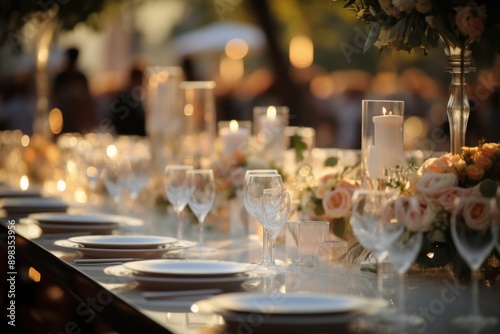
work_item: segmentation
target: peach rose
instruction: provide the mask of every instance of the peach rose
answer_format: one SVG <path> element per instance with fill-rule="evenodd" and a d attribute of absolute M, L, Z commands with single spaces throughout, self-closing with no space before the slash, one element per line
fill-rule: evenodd
<path fill-rule="evenodd" d="M 422 176 L 417 184 L 417 191 L 418 191 L 425 196 L 431 198 L 435 198 L 439 197 L 442 193 L 450 188 L 458 186 L 458 180 L 455 174 L 451 173 L 444 173 L 444 174 L 432 172 L 425 172 Z"/>
<path fill-rule="evenodd" d="M 479 152 L 481 152 L 481 154 L 491 159 L 494 155 L 500 154 L 500 144 L 496 143 L 485 143 L 487 144 L 483 144 L 479 149 Z"/>
<path fill-rule="evenodd" d="M 453 187 L 446 190 L 438 197 L 438 201 L 445 210 L 449 212 L 455 207 L 456 203 L 456 199 L 463 197 L 465 193 L 466 192 L 464 188 L 454 187 Z"/>
<path fill-rule="evenodd" d="M 415 9 L 420 13 L 425 14 L 430 12 L 432 8 L 432 1 L 430 0 L 416 0 L 415 5 Z"/>
<path fill-rule="evenodd" d="M 484 175 L 484 170 L 474 165 L 470 165 L 465 168 L 465 173 L 468 179 L 475 181 L 478 181 L 482 179 Z"/>
<path fill-rule="evenodd" d="M 469 6 L 465 6 L 458 10 L 456 17 L 456 24 L 458 28 L 462 33 L 471 37 L 476 37 L 480 35 L 484 30 L 484 22 L 486 19 L 486 15 L 484 7 L 479 7 L 475 6 L 473 7 Z"/>
<path fill-rule="evenodd" d="M 463 216 L 466 224 L 469 228 L 480 231 L 485 230 L 489 227 L 489 201 L 483 198 L 478 198 L 477 200 L 473 199 L 468 201 L 464 206 L 463 211 Z"/>
<path fill-rule="evenodd" d="M 323 198 L 322 203 L 325 213 L 328 218 L 339 218 L 344 217 L 348 215 L 351 209 L 352 203 L 352 197 L 351 193 L 347 190 L 343 188 L 339 188 L 327 192 Z"/>
<path fill-rule="evenodd" d="M 491 158 L 480 152 L 474 156 L 473 161 L 476 166 L 481 169 L 486 170 L 491 167 L 492 163 Z"/>
<path fill-rule="evenodd" d="M 412 232 L 425 231 L 429 231 L 432 221 L 435 216 L 435 211 L 434 207 L 428 205 L 424 198 L 420 196 L 411 196 L 396 202 L 396 215 L 398 220 L 402 220 L 407 229 Z"/>

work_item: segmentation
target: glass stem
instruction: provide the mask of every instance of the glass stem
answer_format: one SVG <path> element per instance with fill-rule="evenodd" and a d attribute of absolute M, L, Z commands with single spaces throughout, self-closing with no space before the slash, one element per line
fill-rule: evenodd
<path fill-rule="evenodd" d="M 270 249 L 270 264 L 275 265 L 275 238 L 269 237 L 271 246 Z"/>
<path fill-rule="evenodd" d="M 203 221 L 199 221 L 199 247 L 200 249 L 203 248 L 204 238 L 204 223 Z"/>
<path fill-rule="evenodd" d="M 263 232 L 263 263 L 267 263 L 266 264 L 270 262 L 270 239 L 267 231 L 264 227 Z"/>
<path fill-rule="evenodd" d="M 476 317 L 480 315 L 479 310 L 478 289 L 478 274 L 477 270 L 473 270 L 471 274 L 472 276 L 472 308 L 471 312 L 473 317 Z"/>
<path fill-rule="evenodd" d="M 182 212 L 180 211 L 181 212 L 177 212 L 177 239 L 182 240 L 183 238 L 183 225 Z"/>
<path fill-rule="evenodd" d="M 399 291 L 398 296 L 399 308 L 402 315 L 406 314 L 405 299 L 405 274 L 403 273 L 399 273 Z"/>

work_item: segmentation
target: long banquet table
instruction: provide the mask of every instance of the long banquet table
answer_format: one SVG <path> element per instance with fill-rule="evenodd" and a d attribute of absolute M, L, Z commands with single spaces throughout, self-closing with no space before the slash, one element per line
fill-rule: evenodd
<path fill-rule="evenodd" d="M 76 253 L 63 251 L 53 245 L 54 238 L 36 235 L 32 228 L 16 221 L 15 254 L 15 328 L 9 325 L 5 328 L 21 333 L 105 333 L 115 331 L 121 333 L 226 333 L 222 318 L 218 315 L 192 313 L 190 306 L 201 296 L 156 300 L 146 300 L 141 290 L 132 283 L 104 274 L 104 266 L 83 266 L 75 264 Z M 424 322 L 417 326 L 395 329 L 370 318 L 364 325 L 362 318 L 359 325 L 350 327 L 352 332 L 399 333 L 442 333 L 452 330 L 456 333 L 500 333 L 500 324 L 483 329 L 479 328 L 466 329 L 452 326 L 451 321 L 455 316 L 469 313 L 471 305 L 471 291 L 469 282 L 459 282 L 445 272 L 408 275 L 405 286 L 405 308 L 411 313 L 418 314 L 424 318 Z M 272 279 L 272 293 L 284 293 L 295 292 L 329 294 L 351 294 L 368 297 L 377 297 L 376 278 L 373 272 L 356 270 L 348 276 L 331 271 L 305 271 L 295 268 Z M 218 250 L 208 256 L 212 259 L 249 262 L 257 262 L 261 255 L 261 241 L 250 238 L 230 238 L 227 232 L 214 227 L 208 231 L 208 245 Z M 480 307 L 483 314 L 500 316 L 500 286 L 498 278 L 480 282 Z M 398 282 L 397 276 L 386 272 L 384 279 L 384 297 L 393 306 L 397 304 Z M 159 235 L 165 234 L 165 216 L 160 215 L 155 219 L 149 220 L 147 233 Z M 8 224 L 4 221 L 0 226 L 0 249 L 3 259 L 7 259 Z M 242 333 L 260 333 L 259 325 L 237 329 Z M 193 226 L 185 238 L 197 240 L 197 228 Z M 246 290 L 260 291 L 261 282 L 245 286 Z M 284 246 L 282 242 L 278 246 L 278 258 L 284 261 Z M 11 275 L 7 269 L 7 276 L 1 280 L 3 285 Z M 2 268 L 7 268 L 7 261 L 3 260 Z M 11 291 L 8 283 L 4 291 Z M 41 274 L 38 278 L 32 272 Z"/>

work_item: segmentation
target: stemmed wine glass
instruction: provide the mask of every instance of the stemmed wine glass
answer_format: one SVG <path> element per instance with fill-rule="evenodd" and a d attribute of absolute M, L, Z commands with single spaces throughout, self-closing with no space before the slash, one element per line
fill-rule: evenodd
<path fill-rule="evenodd" d="M 264 189 L 262 198 L 263 226 L 267 231 L 271 240 L 270 264 L 267 267 L 276 271 L 281 272 L 285 270 L 286 266 L 278 266 L 275 262 L 275 240 L 280 232 L 287 223 L 290 213 L 291 201 L 289 192 L 285 190 L 275 189 Z"/>
<path fill-rule="evenodd" d="M 139 194 L 146 186 L 149 180 L 151 171 L 151 154 L 148 145 L 140 140 L 139 142 L 133 143 L 131 149 L 131 153 L 126 165 L 127 172 L 126 183 L 125 185 L 129 193 L 133 205 L 136 201 Z"/>
<path fill-rule="evenodd" d="M 125 190 L 125 181 L 124 162 L 119 159 L 109 159 L 103 172 L 104 176 L 104 185 L 106 190 L 115 203 L 117 211 L 121 211 L 120 206 L 123 194 Z"/>
<path fill-rule="evenodd" d="M 188 184 L 188 171 L 193 170 L 193 166 L 181 165 L 167 165 L 165 169 L 164 178 L 164 187 L 167 198 L 172 205 L 177 217 L 178 222 L 177 227 L 177 239 L 183 239 L 183 222 L 181 214 L 188 202 L 190 195 L 190 190 Z"/>
<path fill-rule="evenodd" d="M 488 317 L 480 314 L 478 299 L 478 271 L 484 261 L 491 253 L 497 241 L 497 236 L 495 236 L 496 225 L 499 215 L 497 204 L 495 198 L 473 197 L 457 199 L 456 208 L 452 213 L 451 226 L 451 235 L 458 252 L 472 270 L 472 308 L 471 313 L 454 319 L 454 323 L 460 326 L 474 329 L 486 327 L 497 323 L 498 319 L 495 317 Z"/>
<path fill-rule="evenodd" d="M 199 245 L 189 251 L 200 253 L 213 252 L 214 249 L 203 246 L 204 240 L 204 220 L 212 208 L 215 198 L 215 192 L 216 194 L 214 175 L 212 170 L 206 169 L 197 169 L 188 171 L 188 186 L 190 194 L 188 205 L 198 219 L 200 231 L 199 236 Z"/>
<path fill-rule="evenodd" d="M 353 204 L 350 223 L 354 233 L 358 240 L 367 250 L 371 251 L 377 261 L 377 283 L 379 294 L 383 293 L 382 270 L 382 263 L 387 257 L 388 253 L 387 249 L 390 244 L 399 237 L 403 230 L 398 224 L 394 224 L 395 220 L 393 203 L 397 196 L 396 191 L 368 190 L 359 189 L 354 192 L 353 197 Z"/>
<path fill-rule="evenodd" d="M 423 319 L 417 315 L 411 315 L 406 313 L 405 304 L 405 275 L 412 264 L 415 260 L 421 248 L 424 234 L 420 231 L 411 231 L 407 230 L 400 234 L 395 227 L 394 231 L 400 236 L 390 244 L 387 250 L 389 259 L 397 271 L 399 278 L 399 312 L 391 317 L 391 321 L 399 323 L 404 326 L 409 325 L 416 326 L 422 323 Z M 417 197 L 413 196 L 404 201 L 402 198 L 397 198 L 395 202 L 395 214 L 397 222 L 394 223 L 404 230 L 406 213 L 420 212 L 420 202 Z"/>
<path fill-rule="evenodd" d="M 263 215 L 262 200 L 264 189 L 274 189 L 283 190 L 283 182 L 281 176 L 277 172 L 269 173 L 258 173 L 247 173 L 243 183 L 243 203 L 248 213 L 258 220 L 264 229 L 264 235 L 266 236 L 268 232 L 263 223 Z M 270 243 L 268 242 L 269 236 L 266 237 L 268 238 L 263 240 L 263 257 L 258 267 L 266 267 L 270 264 L 270 260 L 269 256 L 270 252 Z"/>

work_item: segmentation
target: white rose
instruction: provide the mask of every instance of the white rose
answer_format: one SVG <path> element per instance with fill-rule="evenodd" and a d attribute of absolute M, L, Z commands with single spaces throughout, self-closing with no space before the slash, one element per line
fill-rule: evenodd
<path fill-rule="evenodd" d="M 450 212 L 455 208 L 456 204 L 456 200 L 462 197 L 465 193 L 465 189 L 463 188 L 455 187 L 451 187 L 443 192 L 438 198 L 438 201 L 441 205 L 446 211 Z"/>
<path fill-rule="evenodd" d="M 451 173 L 444 173 L 444 174 L 432 172 L 425 172 L 417 183 L 417 191 L 418 191 L 425 196 L 431 198 L 435 198 L 439 197 L 442 193 L 452 187 L 456 187 L 458 184 L 458 180 L 455 174 Z"/>
<path fill-rule="evenodd" d="M 322 203 L 326 216 L 330 218 L 339 218 L 344 217 L 348 215 L 351 209 L 352 203 L 352 199 L 351 193 L 347 190 L 343 188 L 339 188 L 327 192 L 323 198 Z"/>
<path fill-rule="evenodd" d="M 396 216 L 398 220 L 402 220 L 407 229 L 412 232 L 425 231 L 429 231 L 432 223 L 436 215 L 436 209 L 433 205 L 429 205 L 422 196 L 412 196 L 396 201 Z"/>

